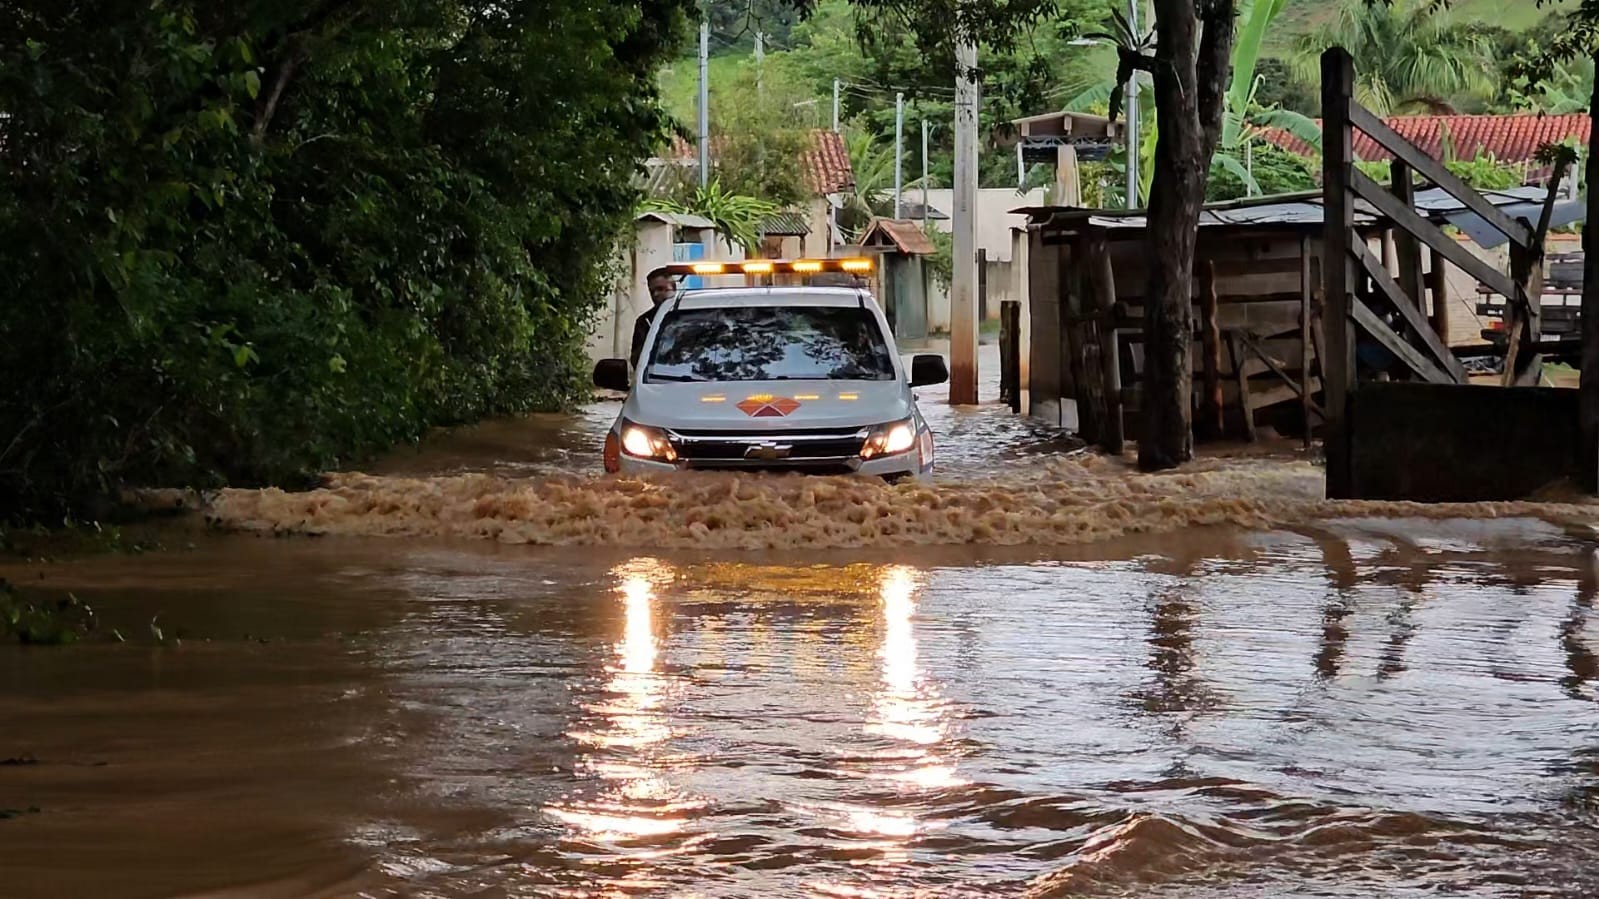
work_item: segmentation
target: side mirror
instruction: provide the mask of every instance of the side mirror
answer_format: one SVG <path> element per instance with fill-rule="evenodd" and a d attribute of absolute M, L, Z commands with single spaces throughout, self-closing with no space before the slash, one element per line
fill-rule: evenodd
<path fill-rule="evenodd" d="M 913 356 L 911 371 L 911 387 L 919 387 L 941 384 L 949 381 L 949 372 L 944 358 L 940 355 L 928 354 L 921 354 Z"/>
<path fill-rule="evenodd" d="M 629 374 L 629 365 L 627 360 L 611 358 L 599 361 L 594 368 L 593 377 L 593 384 L 602 389 L 627 393 L 631 388 L 631 380 Z"/>

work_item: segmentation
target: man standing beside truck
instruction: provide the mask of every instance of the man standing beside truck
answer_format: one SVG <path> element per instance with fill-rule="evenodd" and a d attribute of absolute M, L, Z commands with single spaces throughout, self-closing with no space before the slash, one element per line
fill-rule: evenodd
<path fill-rule="evenodd" d="M 646 339 L 652 326 L 655 315 L 663 303 L 674 295 L 677 289 L 674 278 L 670 274 L 656 273 L 649 277 L 647 283 L 652 303 L 652 307 L 637 318 L 633 333 L 630 360 L 631 365 L 636 369 L 639 364 L 640 356 Z"/>

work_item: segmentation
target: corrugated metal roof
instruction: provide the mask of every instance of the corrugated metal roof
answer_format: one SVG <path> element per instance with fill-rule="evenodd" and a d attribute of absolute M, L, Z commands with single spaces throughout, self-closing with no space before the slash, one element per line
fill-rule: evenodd
<path fill-rule="evenodd" d="M 1201 212 L 1200 227 L 1287 227 L 1309 229 L 1320 227 L 1324 221 L 1323 197 L 1319 191 L 1270 197 L 1251 198 L 1207 205 Z M 1147 223 L 1144 210 L 1093 210 L 1070 207 L 1028 207 L 1011 211 L 1028 216 L 1031 224 L 1049 224 L 1059 227 L 1086 227 L 1110 230 L 1143 229 Z M 1416 192 L 1415 207 L 1435 221 L 1457 225 L 1482 246 L 1491 247 L 1503 241 L 1490 239 L 1499 233 L 1440 187 Z M 1547 190 L 1543 187 L 1525 187 L 1481 192 L 1490 203 L 1512 215 L 1536 219 Z M 1567 201 L 1557 204 L 1556 224 L 1568 224 L 1582 219 L 1582 201 Z M 1354 219 L 1357 225 L 1375 225 L 1385 221 L 1370 204 L 1357 200 Z"/>
<path fill-rule="evenodd" d="M 650 210 L 639 213 L 636 217 L 636 221 L 653 220 L 680 228 L 697 229 L 715 229 L 714 223 L 706 218 L 692 214 L 676 213 L 654 210 Z"/>
<path fill-rule="evenodd" d="M 789 211 L 780 211 L 768 217 L 762 222 L 761 230 L 768 236 L 804 236 L 810 234 L 811 230 L 808 223 L 803 215 L 797 212 Z"/>

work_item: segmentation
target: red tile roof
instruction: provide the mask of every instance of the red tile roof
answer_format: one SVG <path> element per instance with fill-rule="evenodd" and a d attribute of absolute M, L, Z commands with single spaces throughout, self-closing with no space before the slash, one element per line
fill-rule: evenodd
<path fill-rule="evenodd" d="M 808 180 L 813 190 L 819 194 L 841 193 L 854 187 L 855 179 L 847 148 L 841 134 L 826 130 L 817 130 L 812 132 L 811 146 L 804 155 L 804 163 Z"/>
<path fill-rule="evenodd" d="M 809 147 L 803 153 L 800 160 L 808 187 L 818 195 L 845 192 L 854 187 L 855 179 L 845 143 L 841 134 L 827 130 L 813 130 Z M 674 135 L 670 152 L 673 158 L 685 162 L 698 160 L 698 150 L 695 144 Z M 717 140 L 713 137 L 711 151 L 714 160 Z"/>
<path fill-rule="evenodd" d="M 1397 116 L 1383 119 L 1402 136 L 1436 159 L 1442 159 L 1445 134 L 1451 143 L 1457 158 L 1466 159 L 1482 154 L 1490 154 L 1503 163 L 1530 163 L 1543 145 L 1574 139 L 1586 146 L 1590 130 L 1590 116 L 1582 114 L 1547 116 L 1529 113 L 1505 115 Z M 1375 140 L 1357 130 L 1354 136 L 1354 150 L 1358 159 L 1370 162 L 1392 158 Z M 1303 155 L 1311 155 L 1315 152 L 1300 139 L 1278 129 L 1265 129 L 1262 136 L 1279 147 Z"/>

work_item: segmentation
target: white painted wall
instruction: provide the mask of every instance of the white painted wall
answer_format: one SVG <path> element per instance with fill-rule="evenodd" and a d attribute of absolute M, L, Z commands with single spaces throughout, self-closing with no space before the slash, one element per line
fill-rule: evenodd
<path fill-rule="evenodd" d="M 979 190 L 977 204 L 977 248 L 985 250 L 990 260 L 1004 262 L 1012 261 L 1012 228 L 1026 226 L 1026 216 L 1009 214 L 1009 210 L 1021 207 L 1044 205 L 1046 192 L 1044 188 L 1037 188 L 1024 193 L 1008 188 L 988 188 Z M 953 208 L 953 191 L 948 189 L 931 189 L 927 191 L 929 206 L 949 214 Z M 953 227 L 950 220 L 933 220 L 929 224 L 945 233 L 950 233 Z M 906 198 L 921 202 L 921 190 L 910 190 Z"/>

